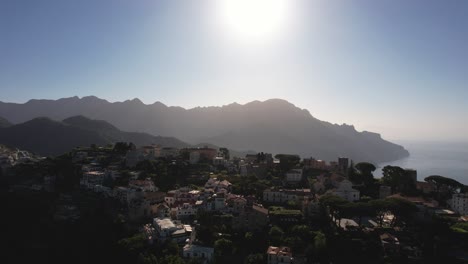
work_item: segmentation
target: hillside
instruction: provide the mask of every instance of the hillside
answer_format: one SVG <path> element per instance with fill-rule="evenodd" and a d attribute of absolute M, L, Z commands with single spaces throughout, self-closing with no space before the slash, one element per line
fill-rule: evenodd
<path fill-rule="evenodd" d="M 13 125 L 6 119 L 2 117 L 0 117 L 0 128 L 3 128 L 8 127 Z"/>
<path fill-rule="evenodd" d="M 62 122 L 52 120 L 48 118 L 36 118 L 20 124 L 4 128 L 0 128 L 0 144 L 19 148 L 43 155 L 59 155 L 79 146 L 88 146 L 92 144 L 101 145 L 109 144 L 121 141 L 132 142 L 137 145 L 158 144 L 162 146 L 179 147 L 187 147 L 189 145 L 175 138 L 163 137 L 157 137 L 143 133 L 138 133 L 122 132 L 107 122 L 96 120 L 92 120 L 79 116 L 66 119 Z"/>
<path fill-rule="evenodd" d="M 45 116 L 57 120 L 61 120 L 70 116 L 82 115 L 94 119 L 104 120 L 113 124 L 120 130 L 129 131 L 136 131 L 165 136 L 175 137 L 189 143 L 206 142 L 220 146 L 225 146 L 232 149 L 261 151 L 273 153 L 294 153 L 306 157 L 312 156 L 318 158 L 328 160 L 334 160 L 339 156 L 347 156 L 356 161 L 364 161 L 379 162 L 395 160 L 410 155 L 403 147 L 382 139 L 379 134 L 368 132 L 357 132 L 353 126 L 333 124 L 316 119 L 307 110 L 301 109 L 284 100 L 274 99 L 262 102 L 256 101 L 241 105 L 235 103 L 220 107 L 199 107 L 191 109 L 186 109 L 179 107 L 169 107 L 159 102 L 147 105 L 136 99 L 113 103 L 91 96 L 81 98 L 75 97 L 56 100 L 31 100 L 24 104 L 6 103 L 0 103 L 0 114 L 15 123 L 23 122 L 39 116 Z"/>

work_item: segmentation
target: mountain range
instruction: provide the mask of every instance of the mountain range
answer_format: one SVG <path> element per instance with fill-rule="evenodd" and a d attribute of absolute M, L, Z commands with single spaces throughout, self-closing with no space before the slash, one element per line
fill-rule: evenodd
<path fill-rule="evenodd" d="M 369 161 L 375 163 L 400 159 L 409 155 L 408 151 L 401 146 L 382 139 L 379 134 L 365 131 L 359 132 L 351 125 L 338 125 L 316 119 L 307 110 L 299 108 L 285 100 L 273 99 L 262 102 L 255 101 L 242 105 L 235 103 L 219 107 L 198 107 L 190 109 L 185 109 L 181 107 L 169 107 L 159 102 L 147 105 L 136 99 L 113 103 L 93 96 L 80 98 L 74 97 L 55 100 L 31 100 L 23 104 L 0 102 L 0 115 L 15 124 L 25 122 L 38 117 L 47 117 L 55 121 L 63 120 L 73 116 L 81 116 L 93 119 L 104 120 L 114 125 L 116 130 L 132 131 L 177 138 L 189 144 L 204 142 L 239 150 L 252 150 L 273 153 L 281 153 L 298 154 L 304 157 L 313 157 L 326 160 L 335 160 L 340 156 L 345 156 L 357 161 Z"/>
<path fill-rule="evenodd" d="M 145 133 L 127 132 L 121 131 L 112 125 L 104 121 L 96 120 L 92 120 L 82 116 L 74 116 L 61 121 L 56 121 L 43 117 L 35 118 L 29 121 L 19 124 L 6 127 L 0 127 L 0 144 L 27 150 L 42 155 L 59 155 L 69 151 L 75 147 L 84 146 L 90 146 L 91 144 L 102 145 L 111 144 L 117 142 L 132 142 L 136 145 L 141 146 L 141 145 L 158 144 L 162 146 L 167 146 L 181 148 L 190 146 L 190 145 L 175 138 L 169 137 L 156 137 Z"/>

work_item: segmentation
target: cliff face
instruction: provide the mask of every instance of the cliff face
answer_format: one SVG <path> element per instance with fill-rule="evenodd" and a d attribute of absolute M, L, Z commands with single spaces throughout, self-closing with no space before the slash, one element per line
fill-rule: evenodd
<path fill-rule="evenodd" d="M 0 103 L 0 115 L 15 123 L 27 121 L 35 117 L 44 116 L 57 120 L 79 115 L 110 122 L 119 129 L 126 131 L 137 131 L 158 135 L 175 137 L 190 143 L 205 142 L 240 150 L 251 150 L 275 153 L 291 153 L 314 157 L 327 160 L 334 160 L 339 156 L 348 156 L 356 162 L 360 161 L 381 162 L 399 159 L 410 155 L 403 147 L 384 140 L 377 134 L 369 132 L 357 132 L 353 126 L 333 124 L 316 119 L 306 110 L 301 109 L 286 101 L 278 99 L 269 100 L 262 102 L 256 101 L 241 105 L 236 103 L 220 107 L 199 107 L 191 109 L 186 109 L 179 107 L 169 107 L 159 102 L 149 105 L 143 104 L 140 100 L 136 99 L 113 103 L 94 97 L 73 97 L 56 100 L 32 100 L 24 104 Z"/>

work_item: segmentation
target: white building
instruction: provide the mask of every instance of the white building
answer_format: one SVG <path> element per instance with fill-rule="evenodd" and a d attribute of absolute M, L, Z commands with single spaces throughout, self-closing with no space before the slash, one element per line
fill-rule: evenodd
<path fill-rule="evenodd" d="M 214 248 L 210 247 L 206 247 L 198 245 L 190 244 L 188 244 L 183 247 L 183 257 L 191 259 L 192 258 L 197 258 L 204 261 L 201 263 L 210 263 L 213 258 L 214 252 Z"/>
<path fill-rule="evenodd" d="M 129 183 L 129 187 L 132 188 L 136 189 L 140 188 L 142 191 L 147 192 L 157 192 L 159 189 L 155 186 L 153 181 L 152 180 L 148 178 L 149 179 L 141 180 L 130 180 Z"/>
<path fill-rule="evenodd" d="M 191 204 L 187 203 L 182 204 L 182 205 L 172 208 L 172 210 L 177 220 L 178 219 L 182 219 L 187 217 L 194 216 L 197 214 L 197 208 Z"/>
<path fill-rule="evenodd" d="M 338 188 L 332 190 L 331 193 L 334 195 L 338 196 L 351 202 L 355 201 L 360 199 L 360 192 L 357 190 L 352 188 L 352 183 L 348 180 L 344 180 L 339 184 Z"/>
<path fill-rule="evenodd" d="M 183 243 L 190 238 L 192 231 L 191 225 L 183 225 L 179 223 L 173 221 L 169 218 L 153 218 L 153 225 L 155 229 L 157 237 L 160 241 L 164 241 L 168 239 L 172 239 L 174 241 L 178 243 Z"/>
<path fill-rule="evenodd" d="M 292 169 L 286 173 L 286 181 L 289 182 L 300 182 L 302 179 L 303 172 L 302 169 Z"/>
<path fill-rule="evenodd" d="M 88 171 L 83 173 L 83 177 L 80 180 L 80 185 L 84 186 L 88 188 L 92 188 L 96 185 L 102 185 L 105 175 L 105 173 L 100 171 Z"/>
<path fill-rule="evenodd" d="M 311 196 L 311 190 L 309 189 L 275 189 L 271 188 L 273 189 L 266 189 L 263 193 L 263 201 L 265 202 L 281 204 L 286 203 L 289 201 L 295 201 L 300 199 L 301 198 Z"/>
<path fill-rule="evenodd" d="M 457 194 L 453 194 L 452 198 L 449 204 L 453 210 L 457 212 L 461 215 L 468 215 L 468 193 L 459 193 Z"/>
<path fill-rule="evenodd" d="M 267 263 L 270 264 L 288 264 L 293 263 L 293 259 L 291 251 L 292 250 L 288 247 L 276 247 L 270 246 L 267 251 Z"/>
<path fill-rule="evenodd" d="M 227 162 L 228 161 L 223 158 L 225 157 L 215 157 L 213 160 L 213 165 L 216 166 L 225 166 Z"/>

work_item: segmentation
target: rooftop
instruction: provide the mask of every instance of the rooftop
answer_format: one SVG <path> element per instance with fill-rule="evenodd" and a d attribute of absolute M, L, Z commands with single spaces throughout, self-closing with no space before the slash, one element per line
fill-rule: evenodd
<path fill-rule="evenodd" d="M 155 220 L 158 226 L 160 226 L 161 229 L 167 229 L 176 228 L 176 226 L 172 221 L 170 218 L 156 218 Z"/>

